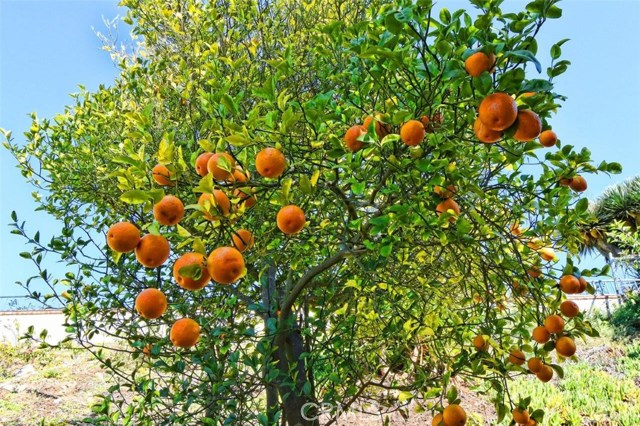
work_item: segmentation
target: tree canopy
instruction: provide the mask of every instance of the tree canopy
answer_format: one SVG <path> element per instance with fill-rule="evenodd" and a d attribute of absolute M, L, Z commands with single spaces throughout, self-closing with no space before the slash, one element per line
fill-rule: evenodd
<path fill-rule="evenodd" d="M 543 360 L 561 377 L 554 341 L 597 334 L 581 314 L 545 344 L 532 341 L 532 329 L 557 312 L 563 297 L 557 280 L 561 275 L 588 276 L 600 270 L 578 270 L 571 262 L 584 242 L 579 224 L 588 219 L 587 202 L 563 180 L 595 172 L 619 172 L 618 163 L 592 164 L 589 150 L 560 143 L 548 149 L 534 138 L 521 137 L 528 110 L 541 119 L 540 128 L 547 130 L 565 98 L 554 91 L 554 82 L 570 65 L 562 56 L 562 40 L 540 53 L 535 38 L 546 20 L 561 18 L 556 0 L 535 0 L 519 13 L 503 13 L 500 1 L 470 0 L 471 10 L 436 9 L 431 1 L 272 0 L 268 1 L 122 0 L 139 45 L 126 53 L 107 45 L 121 72 L 116 81 L 93 92 L 81 90 L 64 112 L 48 120 L 34 117 L 24 145 L 13 142 L 10 132 L 3 133 L 23 175 L 39 192 L 39 207 L 65 225 L 60 235 L 45 243 L 29 232 L 14 213 L 14 232 L 25 236 L 34 249 L 23 254 L 37 265 L 38 274 L 22 283 L 37 300 L 63 302 L 71 337 L 93 352 L 118 381 L 96 409 L 103 424 L 169 425 L 178 424 L 318 424 L 312 408 L 323 402 L 344 410 L 376 401 L 383 411 L 405 410 L 410 401 L 436 413 L 459 402 L 455 383 L 471 380 L 492 397 L 501 420 L 519 406 L 539 422 L 545 412 L 530 399 L 513 400 L 508 392 L 509 378 L 526 373 L 516 349 Z M 185 253 L 207 254 L 230 245 L 238 229 L 250 230 L 256 245 L 242 253 L 246 269 L 229 285 L 213 282 L 196 291 L 187 291 L 174 281 L 172 266 Z M 132 253 L 121 254 L 107 248 L 105 233 L 114 224 L 125 220 L 149 235 L 164 236 L 172 250 L 164 266 L 145 268 Z M 521 118 L 495 133 L 497 143 L 481 143 L 476 120 L 480 103 L 493 93 L 507 94 Z M 160 318 L 146 319 L 133 306 L 141 290 L 159 288 L 168 300 L 168 309 Z M 183 316 L 196 320 L 201 330 L 198 343 L 185 350 L 172 345 L 168 329 Z M 256 155 L 266 148 L 277 148 L 286 158 L 284 173 L 272 179 L 256 168 Z M 162 225 L 153 210 L 167 194 L 179 198 L 187 210 L 179 224 Z M 303 230 L 285 234 L 275 217 L 287 205 L 297 205 L 305 214 Z M 205 152 L 231 155 L 217 163 L 224 179 L 196 172 L 196 160 Z M 69 266 L 63 278 L 42 270 L 43 256 L 56 256 Z M 116 343 L 108 346 L 133 358 L 133 367 L 90 339 L 97 334 L 109 334 Z M 480 51 L 489 62 L 475 77 L 469 75 L 467 59 Z M 179 268 L 185 278 L 200 279 L 202 268 Z M 365 126 L 345 145 L 345 133 L 369 117 Z M 160 163 L 168 185 L 160 185 L 152 169 Z M 47 282 L 51 294 L 33 291 L 34 281 Z M 230 206 L 213 196 L 203 203 L 201 196 L 222 191 Z M 409 121 L 420 137 L 408 143 Z M 545 71 L 536 57 L 551 58 Z M 560 264 L 555 252 L 567 253 L 566 263 Z"/>

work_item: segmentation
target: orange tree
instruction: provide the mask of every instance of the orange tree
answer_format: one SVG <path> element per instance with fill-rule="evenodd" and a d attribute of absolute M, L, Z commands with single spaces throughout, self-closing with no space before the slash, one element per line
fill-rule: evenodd
<path fill-rule="evenodd" d="M 111 86 L 75 94 L 73 104 L 51 120 L 34 118 L 25 145 L 16 144 L 5 130 L 5 146 L 12 151 L 25 178 L 40 190 L 39 207 L 63 223 L 62 232 L 46 243 L 29 233 L 13 213 L 13 232 L 23 235 L 34 248 L 21 255 L 34 261 L 38 274 L 21 284 L 45 304 L 57 299 L 65 306 L 69 336 L 96 355 L 117 381 L 96 411 L 99 424 L 263 424 L 316 425 L 322 402 L 335 408 L 323 417 L 329 425 L 340 411 L 376 403 L 380 411 L 406 410 L 410 402 L 435 414 L 434 424 L 462 425 L 467 419 L 454 385 L 469 380 L 494 400 L 499 418 L 530 425 L 542 420 L 544 413 L 535 401 L 511 399 L 507 382 L 516 375 L 535 373 L 543 382 L 563 373 L 558 363 L 575 352 L 575 339 L 596 333 L 572 305 L 560 306 L 565 294 L 585 291 L 584 276 L 602 271 L 574 269 L 572 259 L 581 243 L 578 224 L 586 218 L 587 201 L 579 197 L 589 172 L 618 172 L 617 163 L 591 164 L 589 150 L 561 144 L 549 120 L 565 98 L 554 92 L 554 80 L 568 68 L 558 41 L 549 53 L 539 53 L 535 37 L 547 19 L 561 17 L 555 0 L 535 0 L 519 13 L 502 13 L 500 1 L 470 0 L 471 11 L 434 10 L 431 1 L 174 1 L 122 0 L 139 43 L 128 53 L 106 45 L 122 73 Z M 64 277 L 46 271 L 44 256 L 58 256 L 67 266 Z M 103 347 L 130 354 L 133 361 L 124 362 Z M 536 55 L 551 57 L 544 74 Z M 94 344 L 98 334 L 110 336 L 107 344 Z M 568 254 L 561 266 L 555 251 Z M 51 288 L 45 294 L 38 279 Z"/>

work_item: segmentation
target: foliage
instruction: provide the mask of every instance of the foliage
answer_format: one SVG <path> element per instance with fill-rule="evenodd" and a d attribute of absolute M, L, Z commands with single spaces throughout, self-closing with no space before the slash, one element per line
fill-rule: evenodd
<path fill-rule="evenodd" d="M 617 335 L 626 337 L 640 334 L 640 295 L 636 293 L 629 293 L 625 301 L 612 313 L 610 321 L 615 330 Z"/>
<path fill-rule="evenodd" d="M 556 309 L 561 300 L 556 278 L 562 274 L 590 275 L 602 272 L 572 267 L 582 239 L 578 225 L 588 219 L 587 202 L 556 182 L 562 177 L 620 170 L 617 163 L 592 164 L 589 149 L 563 145 L 544 152 L 538 142 L 519 143 L 509 138 L 492 146 L 477 142 L 472 129 L 479 102 L 489 93 L 500 91 L 515 95 L 520 107 L 536 110 L 545 126 L 565 98 L 554 92 L 554 80 L 568 68 L 558 41 L 550 50 L 551 64 L 543 78 L 535 37 L 546 20 L 562 16 L 555 0 L 535 0 L 520 13 L 502 13 L 499 1 L 470 0 L 476 12 L 441 10 L 436 18 L 431 1 L 313 1 L 283 0 L 234 2 L 124 0 L 128 21 L 141 39 L 137 51 L 124 53 L 110 49 L 122 73 L 112 86 L 73 95 L 74 103 L 51 120 L 34 116 L 24 147 L 5 137 L 24 177 L 35 187 L 40 208 L 64 224 L 61 233 L 45 243 L 13 214 L 13 232 L 25 237 L 32 250 L 21 255 L 34 263 L 38 273 L 22 283 L 35 300 L 64 303 L 69 335 L 91 351 L 120 380 L 96 410 L 103 424 L 276 424 L 283 415 L 291 425 L 300 422 L 300 406 L 310 400 L 347 408 L 354 403 L 373 400 L 395 411 L 415 399 L 427 410 L 458 400 L 451 376 L 482 379 L 502 418 L 517 403 L 506 390 L 509 380 L 525 371 L 505 361 L 512 346 L 544 356 L 550 349 L 530 345 L 530 330 Z M 231 286 L 210 285 L 198 292 L 185 292 L 172 281 L 170 266 L 179 254 L 229 245 L 232 231 L 243 226 L 255 233 L 256 247 L 246 254 L 246 276 Z M 195 205 L 199 192 L 212 192 L 212 175 L 199 179 L 192 166 L 202 151 L 229 151 L 249 175 L 259 203 L 249 211 L 241 206 L 221 221 L 207 222 Z M 172 257 L 165 267 L 146 271 L 131 254 L 119 256 L 107 250 L 103 235 L 109 224 L 128 219 L 147 232 L 164 234 L 172 244 Z M 346 129 L 377 111 L 394 131 L 380 141 L 371 130 L 363 139 L 366 148 L 352 155 L 341 142 Z M 144 320 L 132 309 L 135 296 L 146 287 L 158 287 L 169 297 L 170 310 L 158 320 Z M 182 316 L 196 318 L 204 330 L 199 344 L 189 351 L 171 347 L 166 327 Z M 153 220 L 150 208 L 166 192 L 177 196 L 186 203 L 188 215 L 178 227 L 163 227 Z M 269 145 L 283 150 L 288 161 L 286 173 L 279 179 L 261 179 L 252 164 L 257 152 Z M 397 139 L 401 123 L 424 115 L 442 118 L 421 146 L 409 148 Z M 302 233 L 289 237 L 280 233 L 273 222 L 278 208 L 291 202 L 303 208 L 309 221 Z M 496 72 L 471 78 L 464 72 L 464 59 L 480 48 L 497 56 Z M 129 343 L 127 351 L 137 364 L 132 368 L 90 343 L 97 333 Z M 454 183 L 462 214 L 456 219 L 434 213 L 440 200 L 433 187 Z M 535 239 L 568 255 L 567 264 L 541 263 L 539 254 L 524 242 Z M 157 188 L 150 174 L 155 163 L 165 164 L 177 179 L 175 187 Z M 566 330 L 574 337 L 596 334 L 589 322 L 578 316 Z M 67 264 L 67 274 L 58 278 L 46 270 L 46 256 L 55 256 Z M 477 353 L 470 343 L 477 334 L 489 335 L 490 351 Z M 537 264 L 545 274 L 534 280 L 526 272 Z M 509 229 L 519 222 L 525 233 L 516 237 Z M 125 391 L 136 395 L 127 405 L 118 395 Z M 214 184 L 231 195 L 235 183 Z M 533 401 L 530 412 L 544 407 Z M 44 281 L 49 293 L 38 290 Z M 141 352 L 149 344 L 150 356 Z"/>

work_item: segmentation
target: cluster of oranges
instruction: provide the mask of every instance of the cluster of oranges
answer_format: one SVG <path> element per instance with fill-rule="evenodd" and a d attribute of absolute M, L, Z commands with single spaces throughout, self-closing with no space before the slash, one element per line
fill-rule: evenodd
<path fill-rule="evenodd" d="M 534 374 L 541 382 L 548 382 L 553 378 L 554 372 L 553 368 L 545 362 L 545 357 L 554 349 L 559 356 L 570 357 L 576 353 L 576 345 L 573 339 L 565 329 L 566 322 L 563 316 L 569 320 L 579 315 L 580 311 L 578 306 L 574 301 L 566 300 L 560 304 L 560 315 L 556 314 L 549 315 L 544 319 L 543 324 L 536 327 L 532 330 L 531 339 L 541 346 L 537 351 L 538 355 L 528 359 L 521 349 L 515 348 L 510 351 L 508 358 L 508 362 L 514 365 L 521 366 L 526 362 L 529 371 Z M 561 291 L 567 294 L 575 294 L 582 293 L 587 288 L 587 282 L 584 278 L 571 275 L 564 275 L 560 280 L 558 285 Z M 513 413 L 513 418 L 516 423 L 531 426 L 536 424 L 534 420 L 530 418 L 526 409 L 516 408 Z M 473 345 L 478 352 L 487 352 L 491 346 L 489 340 L 482 335 L 477 335 L 473 340 Z"/>
<path fill-rule="evenodd" d="M 180 287 L 190 292 L 204 288 L 211 280 L 223 285 L 228 285 L 240 279 L 245 274 L 245 261 L 242 253 L 253 248 L 255 241 L 253 233 L 246 229 L 237 229 L 231 235 L 231 245 L 216 248 L 207 256 L 201 253 L 191 252 L 181 255 L 173 264 L 173 278 Z M 155 268 L 164 264 L 170 256 L 170 244 L 164 236 L 150 233 L 142 237 L 139 228 L 129 222 L 120 222 L 111 226 L 107 233 L 107 244 L 114 252 L 123 253 L 134 251 L 138 262 L 148 268 Z M 198 156 L 195 163 L 196 172 L 203 177 L 211 174 L 215 181 L 229 183 L 234 190 L 233 196 L 239 200 L 238 205 L 244 204 L 244 208 L 251 208 L 257 201 L 252 189 L 238 187 L 249 182 L 249 174 L 236 165 L 234 157 L 227 152 L 217 153 L 206 152 Z M 212 193 L 203 193 L 198 200 L 203 219 L 211 221 L 220 221 L 231 213 L 232 208 L 230 199 L 223 189 L 213 189 Z M 165 313 L 168 307 L 167 296 L 157 288 L 147 288 L 139 293 L 135 301 L 135 309 L 144 319 L 158 319 Z M 177 196 L 167 195 L 153 206 L 154 219 L 161 225 L 172 226 L 179 224 L 184 217 L 184 204 Z M 278 149 L 269 147 L 264 149 L 257 154 L 255 161 L 256 170 L 262 177 L 277 178 L 283 174 L 286 168 L 285 156 Z M 188 348 L 196 345 L 200 336 L 200 325 L 192 318 L 181 318 L 174 322 L 170 331 L 170 339 L 174 346 Z M 302 230 L 307 220 L 302 209 L 295 205 L 288 205 L 281 208 L 276 216 L 276 225 L 284 234 L 296 234 Z M 158 164 L 152 170 L 152 178 L 161 186 L 174 186 L 173 173 L 164 165 Z"/>

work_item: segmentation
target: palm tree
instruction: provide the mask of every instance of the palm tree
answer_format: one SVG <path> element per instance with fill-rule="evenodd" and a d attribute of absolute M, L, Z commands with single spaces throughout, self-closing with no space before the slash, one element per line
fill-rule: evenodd
<path fill-rule="evenodd" d="M 582 226 L 583 240 L 582 252 L 587 253 L 597 251 L 601 254 L 610 262 L 613 258 L 637 253 L 640 246 L 640 239 L 637 234 L 640 222 L 640 175 L 608 188 L 594 201 L 590 203 L 589 209 L 592 214 L 592 220 Z M 640 275 L 635 261 L 633 267 L 636 275 Z"/>

